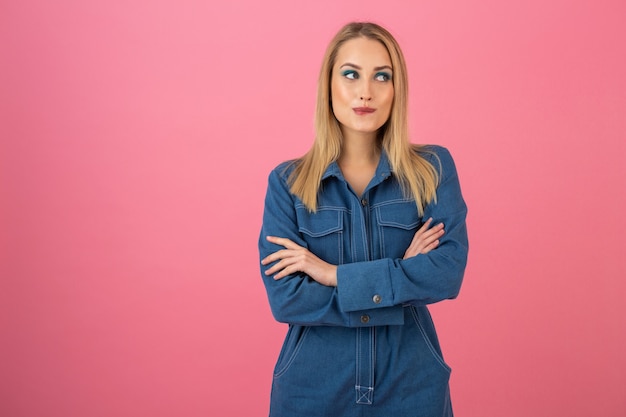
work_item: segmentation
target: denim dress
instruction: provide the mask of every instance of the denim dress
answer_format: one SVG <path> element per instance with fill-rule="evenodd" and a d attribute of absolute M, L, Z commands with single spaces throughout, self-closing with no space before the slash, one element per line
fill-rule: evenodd
<path fill-rule="evenodd" d="M 288 238 L 337 267 L 337 287 L 322 286 L 303 273 L 293 274 L 277 281 L 263 273 L 269 266 L 260 266 L 272 313 L 276 320 L 290 325 L 274 370 L 270 406 L 270 417 L 357 417 L 452 416 L 449 389 L 450 368 L 444 360 L 427 304 L 457 297 L 460 289 L 467 260 L 468 243 L 465 219 L 467 213 L 453 160 L 446 148 L 430 145 L 422 155 L 440 172 L 436 201 L 426 205 L 423 217 L 419 217 L 414 200 L 406 199 L 383 151 L 375 175 L 362 195 L 355 194 L 344 178 L 337 164 L 333 162 L 323 175 L 316 213 L 309 212 L 300 199 L 290 192 L 287 178 L 293 165 L 285 162 L 273 170 L 269 177 L 259 248 L 261 259 L 282 248 L 266 241 L 268 235 Z M 443 222 L 446 232 L 435 250 L 403 260 L 403 256 L 417 230 L 430 216 L 434 225 Z"/>

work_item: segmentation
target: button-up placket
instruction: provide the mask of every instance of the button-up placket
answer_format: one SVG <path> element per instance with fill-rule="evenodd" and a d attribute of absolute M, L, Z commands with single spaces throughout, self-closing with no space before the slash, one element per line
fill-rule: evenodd
<path fill-rule="evenodd" d="M 373 179 L 372 179 L 360 197 L 351 191 L 353 197 L 351 227 L 351 240 L 354 244 L 352 251 L 355 255 L 353 262 L 366 261 L 371 260 L 371 229 L 369 195 L 370 191 L 390 176 L 390 167 L 386 157 L 382 156 Z M 376 326 L 362 327 L 356 329 L 356 376 L 355 387 L 357 404 L 369 405 L 373 403 L 375 384 L 376 338 Z M 325 177 L 332 175 L 345 183 L 347 188 L 350 189 L 337 164 L 333 163 L 327 171 Z M 360 317 L 360 322 L 365 325 L 369 324 L 370 316 L 364 313 Z M 372 298 L 373 304 L 378 304 L 382 301 L 380 294 L 373 294 Z"/>

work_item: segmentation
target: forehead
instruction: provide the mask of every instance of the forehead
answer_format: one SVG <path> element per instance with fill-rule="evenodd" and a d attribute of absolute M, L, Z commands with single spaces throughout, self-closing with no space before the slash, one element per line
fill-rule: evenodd
<path fill-rule="evenodd" d="M 386 65 L 391 66 L 391 60 L 388 52 L 386 48 L 381 42 L 363 37 L 359 37 L 347 41 L 341 45 L 337 52 L 337 56 L 335 64 L 340 66 L 346 63 L 350 63 L 365 67 L 368 66 L 376 67 Z"/>

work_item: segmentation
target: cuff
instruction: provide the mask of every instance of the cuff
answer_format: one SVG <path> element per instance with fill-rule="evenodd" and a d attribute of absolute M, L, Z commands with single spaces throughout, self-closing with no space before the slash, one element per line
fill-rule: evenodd
<path fill-rule="evenodd" d="M 390 277 L 389 266 L 390 259 L 381 259 L 374 261 L 339 265 L 337 271 L 337 291 L 339 306 L 342 311 L 347 312 L 353 312 L 361 310 L 381 309 L 386 307 L 390 307 L 394 305 L 394 300 Z"/>

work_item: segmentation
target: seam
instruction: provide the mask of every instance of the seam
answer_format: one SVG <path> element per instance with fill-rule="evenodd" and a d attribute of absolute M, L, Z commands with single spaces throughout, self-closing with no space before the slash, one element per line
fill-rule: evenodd
<path fill-rule="evenodd" d="M 435 349 L 428 337 L 420 321 L 419 322 L 418 314 L 415 307 L 411 305 L 410 310 L 414 320 L 420 332 L 423 339 L 431 353 L 431 354 L 437 362 L 446 372 L 450 373 L 451 369 L 443 360 L 443 359 Z"/>
<path fill-rule="evenodd" d="M 297 356 L 300 350 L 303 345 L 307 335 L 310 330 L 310 327 L 305 327 L 305 328 L 300 339 L 295 346 L 293 351 L 280 371 L 274 373 L 274 378 L 278 378 L 284 374 L 290 367 L 293 362 Z"/>

